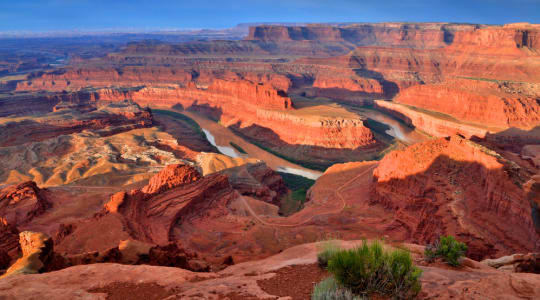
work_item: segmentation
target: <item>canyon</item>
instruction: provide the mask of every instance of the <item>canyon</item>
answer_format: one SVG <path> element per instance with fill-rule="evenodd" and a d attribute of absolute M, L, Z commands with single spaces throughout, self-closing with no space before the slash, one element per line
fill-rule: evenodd
<path fill-rule="evenodd" d="M 188 39 L 177 42 L 153 40 L 134 41 L 100 55 L 78 56 L 59 66 L 6 67 L 0 81 L 0 265 L 0 297 L 26 297 L 85 298 L 121 297 L 130 291 L 151 291 L 163 298 L 177 296 L 198 299 L 265 299 L 290 296 L 267 289 L 289 273 L 300 279 L 312 274 L 320 241 L 337 238 L 347 248 L 362 241 L 383 239 L 392 247 L 406 247 L 424 271 L 422 299 L 449 298 L 538 297 L 538 274 L 533 274 L 540 245 L 540 25 L 532 24 L 483 25 L 444 23 L 345 23 L 333 24 L 252 25 L 240 39 L 232 29 L 228 40 Z M 462 270 L 426 261 L 422 249 L 445 234 L 469 245 Z M 493 262 L 527 256 L 532 267 L 511 262 L 504 268 Z"/>

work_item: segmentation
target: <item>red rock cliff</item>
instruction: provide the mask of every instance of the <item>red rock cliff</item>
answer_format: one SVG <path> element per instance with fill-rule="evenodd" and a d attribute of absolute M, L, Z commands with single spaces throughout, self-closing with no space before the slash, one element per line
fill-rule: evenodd
<path fill-rule="evenodd" d="M 455 31 L 464 30 L 471 30 L 476 27 L 473 25 L 460 25 L 441 23 L 418 23 L 414 24 L 396 23 L 380 23 L 376 24 L 357 24 L 337 26 L 320 24 L 299 26 L 262 25 L 250 27 L 247 40 L 270 41 L 276 42 L 299 41 L 340 42 L 346 42 L 358 45 L 399 46 L 425 48 L 443 47 L 451 42 L 451 38 Z"/>
<path fill-rule="evenodd" d="M 505 161 L 496 153 L 471 142 L 454 136 L 450 138 L 443 138 L 414 145 L 402 151 L 395 151 L 388 154 L 374 171 L 375 180 L 372 187 L 372 203 L 381 205 L 394 212 L 395 222 L 386 229 L 390 232 L 400 232 L 404 240 L 412 240 L 424 244 L 430 242 L 439 235 L 453 235 L 469 244 L 469 254 L 474 258 L 520 252 L 532 251 L 539 246 L 540 238 L 534 227 L 531 215 L 531 206 L 523 190 L 512 176 L 512 164 Z"/>
<path fill-rule="evenodd" d="M 403 91 L 399 94 L 395 101 L 429 110 L 443 113 L 463 121 L 501 128 L 515 127 L 524 128 L 530 128 L 540 123 L 540 106 L 537 101 L 536 97 L 527 96 L 525 92 L 519 92 L 503 82 L 491 82 L 461 79 L 450 81 L 440 84 L 414 86 Z"/>
<path fill-rule="evenodd" d="M 149 184 L 140 190 L 133 190 L 127 193 L 123 191 L 112 196 L 109 202 L 105 204 L 105 212 L 121 215 L 131 237 L 143 241 L 163 245 L 175 241 L 173 234 L 174 227 L 180 222 L 198 215 L 207 215 L 213 213 L 219 213 L 230 200 L 234 197 L 234 193 L 225 175 L 219 174 L 214 174 L 201 178 L 199 173 L 192 167 L 185 165 L 169 165 L 151 179 Z"/>
<path fill-rule="evenodd" d="M 0 190 L 0 212 L 1 216 L 8 224 L 19 225 L 27 223 L 35 217 L 45 212 L 45 210 L 52 205 L 46 200 L 46 192 L 38 187 L 34 181 L 29 181 L 16 185 L 7 187 Z"/>
<path fill-rule="evenodd" d="M 318 146 L 332 148 L 348 148 L 353 149 L 375 143 L 374 135 L 364 124 L 361 118 L 352 119 L 339 117 L 329 118 L 306 115 L 295 113 L 294 104 L 284 93 L 264 85 L 256 85 L 243 81 L 228 81 L 215 79 L 209 86 L 191 84 L 190 86 L 182 88 L 175 87 L 145 88 L 135 91 L 124 92 L 116 90 L 105 89 L 99 91 L 101 100 L 120 100 L 129 98 L 143 105 L 156 105 L 173 106 L 180 103 L 186 109 L 198 111 L 210 116 L 226 125 L 233 125 L 245 128 L 252 126 L 262 127 L 272 130 L 275 136 L 268 138 L 279 139 L 287 144 Z"/>

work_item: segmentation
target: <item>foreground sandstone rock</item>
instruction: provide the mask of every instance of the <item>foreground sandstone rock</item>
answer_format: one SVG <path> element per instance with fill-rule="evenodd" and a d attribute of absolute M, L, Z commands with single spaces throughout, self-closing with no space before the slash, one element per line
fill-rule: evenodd
<path fill-rule="evenodd" d="M 175 244 L 171 243 L 161 246 L 142 242 L 134 240 L 123 240 L 115 247 L 102 251 L 95 251 L 78 254 L 64 254 L 53 251 L 53 240 L 45 234 L 35 232 L 25 231 L 20 233 L 19 238 L 19 242 L 22 252 L 22 256 L 14 262 L 0 278 L 23 274 L 31 274 L 54 271 L 67 268 L 72 266 L 101 263 L 118 263 L 132 265 L 146 264 L 151 265 L 167 266 L 188 269 L 193 271 L 206 272 L 210 270 L 210 265 L 203 260 L 199 259 L 196 254 L 180 248 Z"/>
<path fill-rule="evenodd" d="M 536 253 L 530 253 L 526 254 L 515 254 L 494 259 L 487 259 L 480 262 L 489 266 L 503 271 L 514 272 L 521 273 L 519 272 L 533 273 L 540 274 L 540 254 Z"/>
<path fill-rule="evenodd" d="M 303 286 L 307 274 L 302 274 L 303 266 L 316 264 L 317 244 L 305 244 L 288 249 L 277 255 L 261 260 L 244 263 L 229 267 L 217 273 L 198 273 L 176 268 L 149 266 L 131 266 L 115 264 L 96 264 L 72 267 L 59 271 L 42 274 L 15 276 L 0 280 L 0 295 L 7 299 L 18 299 L 32 297 L 59 299 L 101 299 L 105 296 L 114 297 L 128 296 L 132 299 L 146 299 L 144 295 L 150 291 L 158 300 L 170 297 L 197 299 L 221 299 L 225 297 L 235 297 L 239 299 L 269 299 L 277 297 L 262 282 L 282 281 L 278 272 L 285 269 L 295 274 L 296 287 Z M 469 268 L 453 269 L 438 265 L 423 266 L 421 299 L 446 299 L 454 297 L 465 299 L 506 299 L 535 298 L 540 297 L 539 281 L 540 275 L 521 273 L 508 274 L 472 261 Z M 417 263 L 422 261 L 422 255 L 413 249 L 421 248 L 414 245 L 403 245 L 412 249 L 414 258 Z M 340 242 L 345 247 L 352 247 L 361 241 Z M 282 290 L 280 295 L 292 295 L 294 290 Z M 309 282 L 309 286 L 315 283 Z"/>

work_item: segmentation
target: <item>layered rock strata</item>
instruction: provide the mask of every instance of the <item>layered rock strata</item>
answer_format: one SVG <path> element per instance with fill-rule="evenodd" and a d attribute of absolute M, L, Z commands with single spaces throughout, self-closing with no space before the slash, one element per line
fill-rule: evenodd
<path fill-rule="evenodd" d="M 539 246 L 540 238 L 533 224 L 531 204 L 522 188 L 518 175 L 519 167 L 503 158 L 495 152 L 468 140 L 454 136 L 426 142 L 412 146 L 402 151 L 395 151 L 387 155 L 375 170 L 370 203 L 383 206 L 394 214 L 394 221 L 385 229 L 390 232 L 395 231 L 401 234 L 401 239 L 427 243 L 433 240 L 440 235 L 454 235 L 469 245 L 469 256 L 475 258 L 481 258 L 496 254 L 504 254 L 535 250 Z M 504 225 L 499 221 L 504 219 Z"/>

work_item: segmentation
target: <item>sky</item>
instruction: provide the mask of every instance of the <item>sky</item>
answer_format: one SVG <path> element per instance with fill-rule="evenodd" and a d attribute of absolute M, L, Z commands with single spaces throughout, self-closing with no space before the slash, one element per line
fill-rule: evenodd
<path fill-rule="evenodd" d="M 397 21 L 426 22 L 431 21 L 500 24 L 516 22 L 540 23 L 540 0 L 414 0 L 234 0 L 230 1 L 224 0 L 37 0 L 0 0 L 0 32 L 26 31 L 35 32 L 62 31 L 137 30 L 158 30 L 210 28 L 225 28 L 234 26 L 239 23 L 274 22 L 304 22 L 311 23 L 334 22 L 374 22 Z"/>

